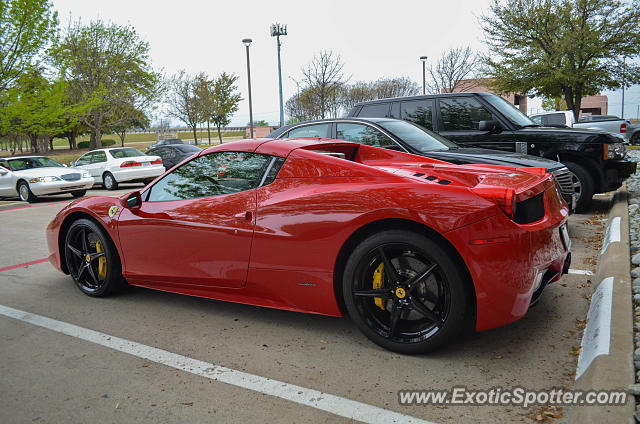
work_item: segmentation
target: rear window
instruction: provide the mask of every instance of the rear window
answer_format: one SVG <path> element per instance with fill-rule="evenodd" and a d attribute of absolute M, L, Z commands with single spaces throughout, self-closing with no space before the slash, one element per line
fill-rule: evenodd
<path fill-rule="evenodd" d="M 114 158 L 118 159 L 119 158 L 126 158 L 131 157 L 146 156 L 145 154 L 138 150 L 133 148 L 121 148 L 119 149 L 113 149 L 109 151 L 110 155 Z"/>
<path fill-rule="evenodd" d="M 202 149 L 196 146 L 190 145 L 180 145 L 175 147 L 178 150 L 184 153 L 192 153 L 197 152 L 202 150 Z"/>

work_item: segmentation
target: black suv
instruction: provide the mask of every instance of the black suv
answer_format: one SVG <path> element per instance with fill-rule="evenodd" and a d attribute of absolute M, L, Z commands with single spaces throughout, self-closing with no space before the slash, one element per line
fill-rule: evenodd
<path fill-rule="evenodd" d="M 385 99 L 358 103 L 349 113 L 349 117 L 388 117 L 406 120 L 431 130 L 461 145 L 510 151 L 542 157 L 562 162 L 571 170 L 577 198 L 576 209 L 581 211 L 588 204 L 593 195 L 617 189 L 627 177 L 636 171 L 636 163 L 626 159 L 625 139 L 615 134 L 602 131 L 578 129 L 541 127 L 505 100 L 491 93 L 447 93 L 443 94 Z"/>
<path fill-rule="evenodd" d="M 551 160 L 516 153 L 476 148 L 461 147 L 442 137 L 417 125 L 400 120 L 385 118 L 338 118 L 301 122 L 282 127 L 269 134 L 268 138 L 316 137 L 337 139 L 416 154 L 456 164 L 487 164 L 517 167 L 542 167 L 554 175 L 560 187 L 563 197 L 569 205 L 573 204 L 573 189 L 571 172 L 562 164 Z"/>

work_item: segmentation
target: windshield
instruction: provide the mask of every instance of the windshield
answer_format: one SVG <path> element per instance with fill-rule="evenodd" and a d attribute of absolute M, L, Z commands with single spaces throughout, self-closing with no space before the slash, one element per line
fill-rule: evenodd
<path fill-rule="evenodd" d="M 54 160 L 47 157 L 28 157 L 24 158 L 19 158 L 7 160 L 11 171 L 16 171 L 28 169 L 48 167 L 63 167 L 63 165 Z"/>
<path fill-rule="evenodd" d="M 536 125 L 530 118 L 506 100 L 501 97 L 494 95 L 482 97 L 497 109 L 504 115 L 514 124 L 521 127 L 527 126 Z"/>
<path fill-rule="evenodd" d="M 381 127 L 390 132 L 414 149 L 421 152 L 426 152 L 436 150 L 447 150 L 458 147 L 456 144 L 436 134 L 417 125 L 404 121 L 390 121 L 377 122 Z"/>
<path fill-rule="evenodd" d="M 117 158 L 124 158 L 131 157 L 146 156 L 145 154 L 138 150 L 134 148 L 121 148 L 119 149 L 113 149 L 109 151 L 112 157 Z"/>

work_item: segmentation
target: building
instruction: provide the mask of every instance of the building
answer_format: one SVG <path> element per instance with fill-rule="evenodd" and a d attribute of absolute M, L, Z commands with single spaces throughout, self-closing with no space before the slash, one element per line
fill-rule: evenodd
<path fill-rule="evenodd" d="M 254 129 L 254 137 L 257 138 L 261 138 L 266 136 L 277 128 L 279 128 L 275 126 L 255 126 Z M 250 127 L 246 127 L 245 134 L 245 138 L 250 138 Z"/>

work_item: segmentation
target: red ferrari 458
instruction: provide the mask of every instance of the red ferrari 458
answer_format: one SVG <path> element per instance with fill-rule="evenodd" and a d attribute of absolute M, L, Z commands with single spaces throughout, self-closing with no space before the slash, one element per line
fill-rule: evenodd
<path fill-rule="evenodd" d="M 419 156 L 341 141 L 310 139 L 271 140 L 259 139 L 224 144 L 208 149 L 172 168 L 141 191 L 118 198 L 96 196 L 77 200 L 63 209 L 46 228 L 51 264 L 71 276 L 80 290 L 91 296 L 105 296 L 118 290 L 125 281 L 132 285 L 196 296 L 303 312 L 340 316 L 347 312 L 366 336 L 387 349 L 404 353 L 426 352 L 452 339 L 469 323 L 482 330 L 504 325 L 522 317 L 547 284 L 556 280 L 568 269 L 570 241 L 566 229 L 568 210 L 551 175 L 538 168 L 519 169 L 496 166 L 458 166 Z"/>

